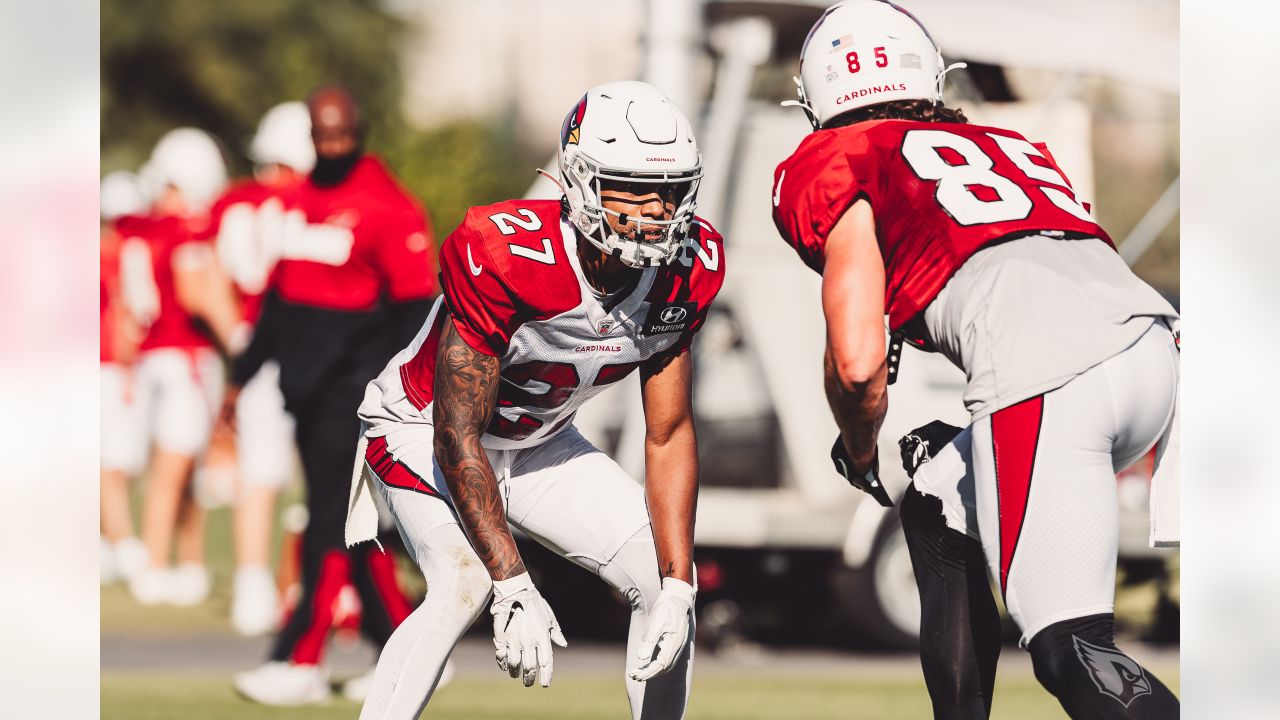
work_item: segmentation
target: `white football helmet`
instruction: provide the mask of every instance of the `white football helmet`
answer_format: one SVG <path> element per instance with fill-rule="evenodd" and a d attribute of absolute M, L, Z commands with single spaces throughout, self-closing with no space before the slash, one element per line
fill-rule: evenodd
<path fill-rule="evenodd" d="M 210 134 L 195 128 L 185 127 L 172 130 L 162 137 L 155 147 L 150 158 L 139 172 L 148 195 L 156 199 L 167 185 L 172 185 L 181 192 L 189 213 L 196 214 L 207 209 L 227 184 L 227 173 L 224 159 L 218 144 Z"/>
<path fill-rule="evenodd" d="M 310 114 L 305 104 L 296 100 L 273 106 L 262 118 L 251 142 L 248 155 L 256 165 L 282 164 L 302 174 L 310 173 L 315 163 L 315 151 L 310 135 L 311 129 Z"/>
<path fill-rule="evenodd" d="M 905 9 L 887 0 L 846 0 L 828 8 L 811 29 L 802 48 L 800 74 L 796 81 L 799 100 L 783 103 L 803 107 L 816 130 L 833 117 L 853 109 L 896 100 L 921 99 L 942 103 L 942 86 L 945 73 L 964 64 L 944 68 L 940 51 L 923 25 Z"/>
<path fill-rule="evenodd" d="M 146 211 L 149 204 L 148 199 L 142 188 L 138 178 L 134 173 L 127 171 L 115 171 L 104 176 L 100 183 L 100 215 L 103 221 L 110 221 L 125 215 L 137 215 Z"/>
<path fill-rule="evenodd" d="M 570 111 L 563 122 L 558 155 L 559 170 L 570 222 L 598 249 L 632 267 L 645 267 L 672 262 L 684 244 L 695 214 L 697 190 L 702 176 L 701 158 L 690 124 L 683 112 L 657 88 L 639 81 L 619 81 L 599 85 L 589 90 Z M 670 220 L 632 218 L 601 206 L 601 182 L 652 185 L 675 193 L 676 210 Z M 633 238 L 616 235 L 605 218 L 608 214 L 635 221 L 637 230 Z M 662 239 L 654 242 L 640 240 L 644 226 L 660 228 Z"/>

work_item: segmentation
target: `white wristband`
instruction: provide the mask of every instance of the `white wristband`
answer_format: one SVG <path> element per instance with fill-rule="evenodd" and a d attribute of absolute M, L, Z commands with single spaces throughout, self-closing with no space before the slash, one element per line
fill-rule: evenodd
<path fill-rule="evenodd" d="M 493 582 L 494 602 L 499 603 L 517 593 L 528 590 L 535 591 L 535 587 L 528 572 L 513 577 L 501 580 L 497 580 Z"/>
<path fill-rule="evenodd" d="M 696 594 L 696 589 L 688 583 L 674 577 L 667 577 L 662 579 L 662 591 L 665 593 L 673 594 L 677 597 L 687 600 L 687 603 L 692 607 Z"/>

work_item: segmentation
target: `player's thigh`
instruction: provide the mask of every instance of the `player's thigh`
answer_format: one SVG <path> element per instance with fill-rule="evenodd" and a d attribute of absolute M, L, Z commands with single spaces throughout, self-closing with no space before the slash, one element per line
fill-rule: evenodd
<path fill-rule="evenodd" d="M 117 364 L 102 364 L 100 374 L 100 423 L 101 465 L 104 470 L 119 470 L 131 475 L 141 471 L 145 463 L 146 438 L 145 423 L 142 412 L 141 393 L 136 381 L 129 370 Z"/>
<path fill-rule="evenodd" d="M 453 502 L 446 480 L 435 458 L 433 425 L 423 423 L 385 422 L 370 427 L 366 460 L 374 470 L 380 473 L 381 482 L 389 486 L 422 492 L 442 498 L 447 506 L 452 508 Z M 504 505 L 506 501 L 502 470 L 504 455 L 499 451 L 486 451 L 488 460 L 498 482 Z"/>
<path fill-rule="evenodd" d="M 152 437 L 157 446 L 167 451 L 192 456 L 200 454 L 207 446 L 211 432 L 214 412 L 212 401 L 213 388 L 221 382 L 208 376 L 220 374 L 220 369 L 186 351 L 173 349 L 164 349 L 147 352 L 140 364 L 139 372 L 146 387 L 147 413 Z"/>
<path fill-rule="evenodd" d="M 428 561 L 430 552 L 442 552 L 448 548 L 433 547 L 432 543 L 440 544 L 444 526 L 453 526 L 462 543 L 470 549 L 457 516 L 446 497 L 436 490 L 435 481 L 429 480 L 437 471 L 431 450 L 431 432 L 429 426 L 409 426 L 396 433 L 399 444 L 393 448 L 385 436 L 370 437 L 366 447 L 363 471 L 369 475 L 386 508 L 394 520 L 406 547 L 416 563 L 422 566 Z"/>
<path fill-rule="evenodd" d="M 643 488 L 607 455 L 597 449 L 571 427 L 542 445 L 522 453 L 515 463 L 509 483 L 509 518 L 513 524 L 551 550 L 594 572 L 611 561 L 620 549 L 649 525 Z"/>
<path fill-rule="evenodd" d="M 273 362 L 265 365 L 243 389 L 236 401 L 236 445 L 241 477 L 249 484 L 278 488 L 282 488 L 293 474 L 295 466 L 294 423 L 292 416 L 285 410 L 283 397 L 278 385 L 279 367 Z"/>
<path fill-rule="evenodd" d="M 1118 531 L 1115 477 L 1111 461 L 1113 417 L 1104 383 L 1085 375 L 1056 390 L 994 413 L 974 423 L 972 444 L 979 524 L 984 553 L 991 573 L 997 579 L 1009 612 L 1022 630 L 1024 643 L 1045 626 L 1065 619 L 1112 611 Z"/>
<path fill-rule="evenodd" d="M 1127 467 L 1151 450 L 1169 432 L 1176 404 L 1180 357 L 1171 333 L 1163 323 L 1157 323 L 1131 347 L 1102 363 L 1097 370 L 1106 376 L 1112 394 L 1116 417 L 1116 432 L 1113 454 L 1114 468 L 1117 472 Z"/>
<path fill-rule="evenodd" d="M 943 514 L 948 527 L 976 539 L 979 537 L 972 457 L 972 427 L 966 427 L 928 461 L 918 468 L 912 481 L 916 489 L 923 494 L 937 498 L 941 501 Z"/>

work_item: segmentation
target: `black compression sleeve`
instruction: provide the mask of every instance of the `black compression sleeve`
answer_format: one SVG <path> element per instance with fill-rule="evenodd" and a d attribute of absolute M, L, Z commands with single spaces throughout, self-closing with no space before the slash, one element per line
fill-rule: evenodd
<path fill-rule="evenodd" d="M 239 355 L 232 359 L 229 380 L 233 386 L 242 387 L 249 382 L 267 360 L 273 357 L 273 339 L 278 330 L 281 315 L 278 296 L 270 291 L 264 298 L 260 315 L 249 344 Z"/>

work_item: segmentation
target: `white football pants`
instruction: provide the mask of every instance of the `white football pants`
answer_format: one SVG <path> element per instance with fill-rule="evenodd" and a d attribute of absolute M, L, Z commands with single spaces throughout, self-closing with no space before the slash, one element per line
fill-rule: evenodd
<path fill-rule="evenodd" d="M 917 472 L 913 482 L 920 492 L 941 498 L 947 525 L 981 541 L 991 576 L 997 580 L 1008 610 L 1021 629 L 1023 645 L 1048 625 L 1068 619 L 1113 611 L 1118 537 L 1117 473 L 1156 447 L 1159 468 L 1175 408 L 1179 366 L 1178 352 L 1168 329 L 1158 322 L 1132 346 L 1054 390 L 1001 409 L 974 422 Z"/>
<path fill-rule="evenodd" d="M 433 459 L 433 433 L 430 425 L 393 424 L 384 437 L 370 438 L 365 467 L 382 482 L 374 482 L 394 517 L 403 540 L 424 574 L 429 589 L 422 604 L 396 629 L 379 657 L 372 688 L 359 717 L 363 720 L 417 719 L 431 697 L 447 658 L 460 637 L 487 610 L 492 585 L 487 570 L 470 545 L 447 500 L 447 487 Z M 559 555 L 598 575 L 629 600 L 632 610 L 626 657 L 627 672 L 641 664 L 635 655 L 660 589 L 660 575 L 642 487 L 571 426 L 541 445 L 521 450 L 489 450 L 488 456 L 498 478 L 510 524 Z M 666 720 L 683 717 L 692 679 L 693 627 L 688 645 L 670 672 L 644 683 L 625 679 L 633 719 Z M 556 648 L 559 655 L 573 650 Z"/>
<path fill-rule="evenodd" d="M 103 470 L 119 470 L 130 476 L 138 475 L 146 465 L 147 440 L 143 409 L 137 379 L 133 369 L 116 363 L 102 362 L 100 368 L 100 465 Z"/>
<path fill-rule="evenodd" d="M 241 480 L 247 485 L 259 486 L 281 490 L 297 473 L 296 446 L 294 432 L 294 418 L 285 410 L 284 399 L 279 386 L 280 366 L 274 361 L 267 361 L 245 386 L 236 401 L 236 438 L 237 460 Z"/>
<path fill-rule="evenodd" d="M 155 445 L 167 451 L 190 456 L 201 456 L 207 448 L 224 390 L 224 372 L 219 354 L 211 348 L 180 349 L 176 348 L 159 348 L 142 352 L 137 365 L 137 377 L 140 402 L 145 416 L 147 436 Z"/>

